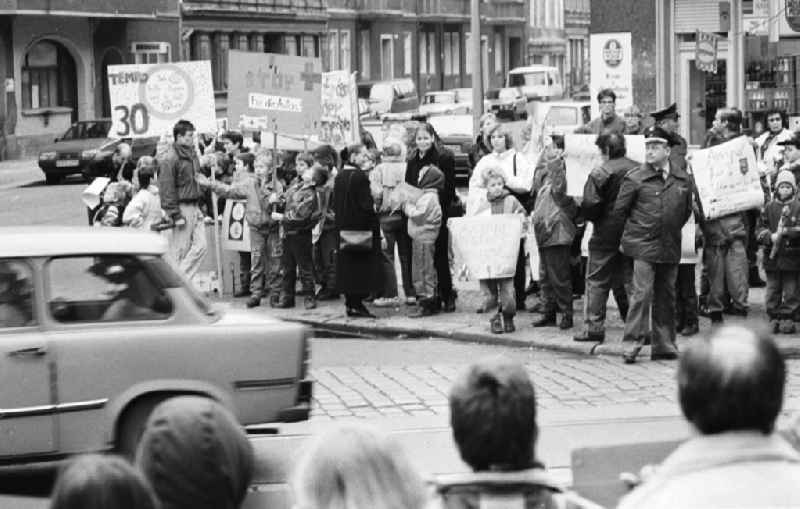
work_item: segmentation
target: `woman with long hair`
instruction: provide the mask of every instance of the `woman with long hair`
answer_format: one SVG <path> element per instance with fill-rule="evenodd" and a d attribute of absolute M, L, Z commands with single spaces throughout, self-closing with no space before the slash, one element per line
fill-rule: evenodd
<path fill-rule="evenodd" d="M 450 216 L 451 205 L 457 201 L 455 178 L 455 161 L 453 153 L 442 144 L 433 126 L 429 123 L 423 122 L 417 126 L 414 136 L 416 148 L 411 152 L 407 162 L 405 181 L 412 186 L 418 186 L 420 171 L 425 166 L 432 165 L 439 169 L 444 175 L 445 181 L 443 190 L 439 194 L 439 199 L 442 211 L 442 223 L 436 243 L 435 264 L 438 280 L 438 298 L 445 312 L 454 312 L 457 294 L 453 286 L 449 258 L 449 230 L 447 226 L 447 221 Z"/>

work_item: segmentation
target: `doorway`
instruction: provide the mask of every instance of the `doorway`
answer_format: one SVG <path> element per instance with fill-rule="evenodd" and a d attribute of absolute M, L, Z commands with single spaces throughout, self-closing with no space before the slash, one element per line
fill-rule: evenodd
<path fill-rule="evenodd" d="M 707 131 L 711 128 L 713 120 L 718 109 L 725 108 L 727 93 L 726 73 L 727 69 L 725 60 L 718 61 L 716 73 L 709 73 L 697 69 L 694 60 L 689 60 L 689 96 L 690 114 L 687 120 L 689 124 L 689 144 L 703 145 Z"/>
<path fill-rule="evenodd" d="M 119 50 L 115 48 L 108 48 L 105 53 L 101 65 L 101 81 L 102 87 L 101 96 L 101 110 L 103 118 L 110 118 L 111 114 L 109 90 L 108 77 L 108 66 L 113 65 L 119 65 L 123 63 L 123 57 Z"/>

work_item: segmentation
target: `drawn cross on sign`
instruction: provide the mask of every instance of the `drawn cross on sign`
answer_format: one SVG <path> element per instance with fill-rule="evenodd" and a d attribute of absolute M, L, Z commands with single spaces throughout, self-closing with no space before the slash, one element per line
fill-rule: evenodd
<path fill-rule="evenodd" d="M 304 64 L 304 71 L 300 75 L 301 81 L 305 82 L 304 83 L 304 90 L 309 91 L 313 90 L 313 84 L 322 82 L 322 77 L 321 73 L 315 73 L 313 69 L 313 63 L 309 62 Z"/>

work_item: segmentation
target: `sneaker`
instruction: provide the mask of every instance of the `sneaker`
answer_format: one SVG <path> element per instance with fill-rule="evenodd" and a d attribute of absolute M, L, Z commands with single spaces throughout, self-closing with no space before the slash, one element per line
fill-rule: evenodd
<path fill-rule="evenodd" d="M 506 333 L 512 333 L 516 331 L 513 319 L 515 317 L 512 315 L 504 314 L 503 319 L 503 331 Z"/>
<path fill-rule="evenodd" d="M 304 299 L 304 308 L 307 310 L 311 310 L 316 308 L 317 304 L 315 298 L 311 296 L 306 296 Z"/>
<path fill-rule="evenodd" d="M 386 297 L 376 298 L 372 305 L 379 308 L 390 307 L 394 307 L 399 305 L 400 301 L 399 297 L 391 297 L 393 298 Z"/>
<path fill-rule="evenodd" d="M 558 325 L 558 326 L 561 330 L 565 330 L 570 329 L 573 327 L 573 315 L 571 314 L 566 314 L 562 315 L 562 318 Z"/>

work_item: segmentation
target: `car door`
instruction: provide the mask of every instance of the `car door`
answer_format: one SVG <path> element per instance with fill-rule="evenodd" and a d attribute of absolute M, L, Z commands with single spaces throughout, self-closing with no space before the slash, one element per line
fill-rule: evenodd
<path fill-rule="evenodd" d="M 40 328 L 35 306 L 37 295 L 35 290 L 33 266 L 27 261 L 19 259 L 2 259 L 0 263 L 0 458 L 5 457 L 53 452 L 56 448 L 55 435 L 54 395 L 52 391 L 51 378 L 54 367 L 53 355 L 48 349 L 46 337 Z"/>

